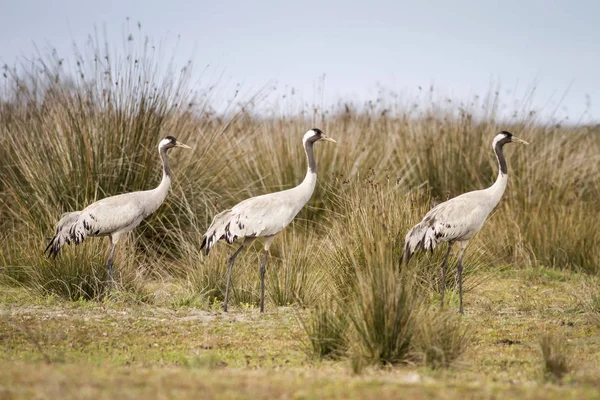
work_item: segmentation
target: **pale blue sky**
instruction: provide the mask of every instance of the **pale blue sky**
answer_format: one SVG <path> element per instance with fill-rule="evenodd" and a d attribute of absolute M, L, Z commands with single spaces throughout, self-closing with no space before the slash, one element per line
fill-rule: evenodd
<path fill-rule="evenodd" d="M 181 36 L 177 53 L 182 62 L 191 58 L 201 71 L 205 65 L 211 64 L 208 80 L 222 73 L 226 82 L 241 82 L 250 92 L 275 81 L 280 88 L 294 87 L 302 98 L 312 101 L 320 95 L 314 90 L 324 73 L 326 102 L 341 97 L 362 101 L 375 97 L 377 84 L 411 96 L 419 85 L 425 87 L 435 84 L 438 95 L 465 98 L 487 92 L 491 82 L 500 83 L 503 92 L 513 93 L 504 99 L 519 98 L 535 84 L 537 88 L 534 104 L 548 114 L 558 107 L 558 118 L 568 114 L 570 120 L 600 121 L 600 2 L 590 0 L 570 1 L 516 0 L 494 1 L 373 1 L 363 2 L 339 1 L 156 1 L 75 1 L 20 0 L 3 2 L 0 18 L 1 62 L 12 65 L 18 56 L 32 56 L 34 43 L 41 47 L 50 44 L 67 54 L 73 40 L 83 42 L 94 27 L 106 25 L 110 40 L 121 43 L 126 17 L 130 17 L 132 27 L 140 20 L 144 32 L 156 40 Z"/>

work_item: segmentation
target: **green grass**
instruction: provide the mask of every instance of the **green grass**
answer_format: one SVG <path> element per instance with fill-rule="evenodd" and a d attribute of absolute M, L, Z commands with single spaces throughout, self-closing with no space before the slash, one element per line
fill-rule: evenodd
<path fill-rule="evenodd" d="M 191 399 L 201 389 L 208 397 L 261 398 L 284 396 L 302 398 L 390 398 L 410 392 L 418 398 L 443 396 L 453 398 L 468 396 L 480 398 L 519 396 L 526 398 L 593 398 L 600 388 L 597 377 L 600 372 L 600 328 L 586 320 L 581 307 L 569 294 L 589 278 L 575 273 L 567 279 L 533 283 L 524 275 L 487 280 L 472 291 L 466 302 L 466 315 L 460 318 L 452 311 L 447 318 L 458 318 L 469 325 L 468 335 L 470 344 L 448 369 L 438 369 L 437 364 L 447 359 L 382 369 L 364 366 L 359 375 L 355 375 L 350 361 L 320 360 L 305 353 L 308 339 L 298 318 L 307 318 L 308 310 L 287 307 L 273 308 L 261 316 L 257 308 L 235 304 L 228 315 L 209 305 L 202 307 L 152 305 L 111 300 L 100 303 L 93 301 L 66 302 L 55 297 L 40 297 L 27 290 L 3 287 L 0 299 L 3 314 L 0 320 L 0 365 L 0 385 L 4 398 L 34 397 L 48 392 L 68 398 L 85 397 L 90 393 L 110 397 L 122 392 L 126 398 L 144 395 L 157 399 L 165 393 Z M 568 358 L 578 360 L 559 381 L 546 380 L 544 357 L 540 348 L 541 332 L 563 337 L 569 344 L 561 350 Z M 531 306 L 526 310 L 520 310 L 521 288 L 526 288 Z"/>

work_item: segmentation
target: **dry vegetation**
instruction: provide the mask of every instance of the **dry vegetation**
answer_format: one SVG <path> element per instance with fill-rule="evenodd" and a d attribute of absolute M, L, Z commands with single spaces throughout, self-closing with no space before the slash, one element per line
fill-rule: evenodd
<path fill-rule="evenodd" d="M 416 397 L 521 395 L 530 398 L 567 395 L 584 397 L 598 391 L 600 314 L 600 229 L 600 131 L 598 127 L 545 124 L 523 110 L 507 123 L 496 118 L 501 99 L 494 93 L 467 103 L 440 106 L 426 100 L 428 93 L 410 103 L 384 91 L 376 101 L 361 105 L 343 103 L 326 110 L 305 105 L 289 115 L 274 107 L 269 117 L 252 113 L 256 100 L 235 103 L 219 114 L 209 106 L 213 88 L 195 90 L 189 83 L 191 67 L 160 69 L 151 43 L 134 36 L 125 45 L 125 54 L 114 52 L 93 37 L 67 63 L 53 52 L 31 63 L 4 69 L 0 107 L 0 283 L 2 314 L 0 326 L 0 395 L 18 398 L 49 392 L 51 397 L 95 397 L 103 391 L 128 397 L 174 395 L 189 397 L 201 389 L 209 397 L 242 397 L 249 386 L 261 398 L 277 396 L 359 398 L 392 397 L 397 389 Z M 467 250 L 465 317 L 455 315 L 457 298 L 450 293 L 450 310 L 438 310 L 441 253 L 420 256 L 399 271 L 400 244 L 406 231 L 436 202 L 493 183 L 497 165 L 489 144 L 495 132 L 506 129 L 533 143 L 527 148 L 508 148 L 510 184 L 500 205 Z M 301 180 L 306 169 L 301 134 L 315 125 L 339 141 L 337 145 L 316 146 L 320 182 L 308 206 L 273 243 L 267 274 L 267 316 L 258 316 L 258 251 L 241 254 L 233 271 L 230 316 L 217 311 L 224 294 L 226 259 L 233 248 L 220 243 L 208 258 L 198 251 L 202 236 L 214 213 L 247 197 L 290 187 Z M 65 248 L 58 260 L 46 260 L 41 253 L 59 215 L 109 195 L 155 187 L 161 176 L 156 145 L 169 134 L 194 147 L 192 152 L 171 152 L 174 186 L 165 204 L 118 247 L 115 265 L 120 289 L 109 298 L 101 300 L 108 246 L 103 240 L 91 239 L 81 246 Z M 578 367 L 567 361 L 578 355 L 582 361 Z M 454 290 L 451 267 L 448 288 Z"/>

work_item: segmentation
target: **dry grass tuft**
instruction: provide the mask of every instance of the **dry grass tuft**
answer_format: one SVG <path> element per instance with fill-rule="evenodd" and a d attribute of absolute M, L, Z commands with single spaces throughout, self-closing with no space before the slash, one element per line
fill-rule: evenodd
<path fill-rule="evenodd" d="M 570 370 L 570 364 L 567 346 L 564 338 L 546 332 L 540 339 L 540 345 L 543 358 L 543 365 L 545 376 L 549 379 L 555 379 L 560 381 Z"/>
<path fill-rule="evenodd" d="M 469 335 L 469 327 L 455 311 L 437 311 L 427 310 L 423 315 L 419 317 L 420 323 L 418 327 L 418 331 L 415 336 L 416 340 L 416 347 L 421 354 L 424 364 L 433 369 L 443 368 L 447 368 L 453 365 L 467 349 L 471 339 Z"/>

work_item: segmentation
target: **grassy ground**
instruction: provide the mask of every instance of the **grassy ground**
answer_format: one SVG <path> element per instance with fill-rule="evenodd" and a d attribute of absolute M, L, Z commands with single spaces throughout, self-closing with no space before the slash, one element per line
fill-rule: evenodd
<path fill-rule="evenodd" d="M 468 350 L 451 369 L 434 370 L 421 366 L 367 369 L 359 375 L 353 374 L 348 361 L 317 361 L 305 353 L 306 337 L 299 320 L 307 311 L 289 307 L 271 308 L 266 315 L 260 315 L 255 307 L 235 305 L 229 314 L 220 313 L 217 306 L 201 308 L 124 303 L 112 300 L 102 302 L 66 302 L 52 298 L 37 297 L 22 289 L 2 287 L 0 330 L 0 398 L 198 398 L 365 398 L 397 398 L 399 394 L 414 398 L 508 398 L 597 398 L 600 384 L 600 327 L 588 320 L 577 294 L 587 278 L 581 274 L 539 269 L 514 273 L 486 274 L 482 283 L 466 295 L 466 313 L 463 320 L 469 325 L 471 338 Z M 569 362 L 569 370 L 561 380 L 549 378 L 544 372 L 540 340 L 544 333 L 566 339 L 563 351 Z M 456 306 L 453 298 L 449 307 Z"/>

